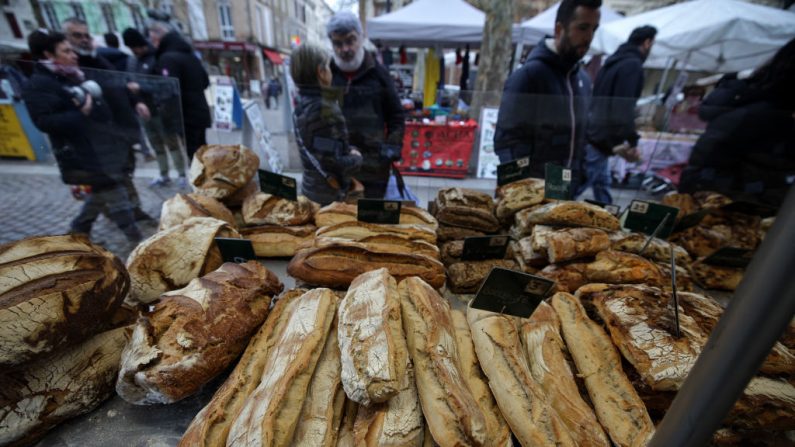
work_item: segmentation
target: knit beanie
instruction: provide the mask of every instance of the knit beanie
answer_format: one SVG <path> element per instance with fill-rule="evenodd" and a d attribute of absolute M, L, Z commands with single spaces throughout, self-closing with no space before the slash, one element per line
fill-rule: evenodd
<path fill-rule="evenodd" d="M 124 43 L 128 48 L 143 47 L 150 45 L 141 32 L 136 29 L 132 28 L 128 28 L 123 31 L 122 35 Z"/>

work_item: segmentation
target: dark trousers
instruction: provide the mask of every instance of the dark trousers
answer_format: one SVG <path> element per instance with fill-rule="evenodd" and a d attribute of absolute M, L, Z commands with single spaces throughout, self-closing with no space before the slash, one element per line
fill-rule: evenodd
<path fill-rule="evenodd" d="M 192 160 L 194 154 L 201 146 L 206 145 L 206 127 L 193 127 L 185 126 L 185 136 L 186 150 L 188 157 L 188 161 Z"/>
<path fill-rule="evenodd" d="M 610 192 L 611 178 L 609 167 L 608 156 L 590 144 L 586 144 L 585 149 L 585 156 L 583 165 L 585 173 L 585 182 L 576 189 L 577 196 L 583 192 L 590 186 L 593 191 L 594 198 L 598 201 L 608 204 L 612 204 L 612 197 Z"/>
<path fill-rule="evenodd" d="M 114 222 L 130 241 L 138 241 L 142 240 L 142 235 L 135 221 L 133 211 L 133 205 L 128 194 L 127 188 L 124 184 L 120 183 L 110 186 L 92 187 L 92 192 L 87 196 L 79 213 L 71 222 L 71 232 L 89 234 L 93 224 L 99 215 L 104 211 L 109 219 Z"/>

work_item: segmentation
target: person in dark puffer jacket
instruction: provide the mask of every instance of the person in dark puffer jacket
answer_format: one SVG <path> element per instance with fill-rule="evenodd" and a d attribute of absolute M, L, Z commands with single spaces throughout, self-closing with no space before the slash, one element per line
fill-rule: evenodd
<path fill-rule="evenodd" d="M 323 205 L 344 200 L 352 184 L 351 175 L 357 171 L 362 163 L 362 154 L 356 149 L 349 145 L 345 119 L 333 92 L 330 88 L 332 75 L 329 67 L 330 55 L 323 49 L 315 45 L 304 43 L 291 54 L 291 76 L 299 90 L 296 111 L 296 129 L 300 138 L 299 142 L 303 147 L 299 148 L 304 171 L 302 183 L 302 193 L 310 199 Z"/>

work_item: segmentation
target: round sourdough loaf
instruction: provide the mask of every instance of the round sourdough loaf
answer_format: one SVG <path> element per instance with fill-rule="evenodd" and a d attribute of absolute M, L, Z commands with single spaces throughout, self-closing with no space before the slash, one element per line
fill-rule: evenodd
<path fill-rule="evenodd" d="M 224 204 L 217 200 L 210 197 L 194 193 L 190 194 L 178 194 L 164 202 L 161 211 L 159 231 L 161 231 L 183 223 L 188 219 L 192 217 L 212 217 L 226 222 L 235 227 L 235 219 L 232 213 Z"/>
<path fill-rule="evenodd" d="M 248 184 L 254 176 L 259 165 L 259 157 L 250 149 L 241 145 L 204 145 L 196 152 L 190 166 L 190 181 L 197 193 L 221 200 L 228 197 Z"/>
<path fill-rule="evenodd" d="M 107 328 L 112 316 L 119 308 L 130 287 L 130 280 L 121 261 L 110 252 L 92 243 L 84 236 L 64 235 L 34 237 L 0 245 L 0 369 L 23 363 L 40 357 L 67 345 L 78 343 Z"/>

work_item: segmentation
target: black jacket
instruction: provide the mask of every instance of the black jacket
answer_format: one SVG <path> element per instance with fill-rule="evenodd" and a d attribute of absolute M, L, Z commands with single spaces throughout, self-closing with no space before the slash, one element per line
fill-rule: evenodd
<path fill-rule="evenodd" d="M 126 176 L 129 169 L 129 148 L 119 144 L 123 130 L 115 123 L 113 111 L 106 100 L 95 102 L 89 116 L 85 116 L 72 101 L 72 96 L 67 89 L 77 84 L 37 63 L 28 84 L 23 91 L 23 97 L 31 117 L 37 128 L 49 136 L 53 147 L 53 151 L 59 166 L 64 184 L 88 184 L 96 187 L 113 185 Z"/>
<path fill-rule="evenodd" d="M 154 48 L 150 46 L 148 52 L 140 57 L 130 57 L 127 62 L 126 72 L 130 74 L 129 79 L 138 83 L 141 89 L 139 95 L 149 108 L 152 116 L 162 116 L 169 127 L 181 132 L 180 102 L 179 98 L 180 94 L 178 82 L 171 79 L 165 79 L 161 76 L 154 76 L 154 70 L 157 62 Z"/>
<path fill-rule="evenodd" d="M 570 158 L 573 179 L 579 178 L 583 149 L 588 101 L 591 91 L 591 81 L 587 74 L 580 66 L 579 62 L 567 63 L 547 47 L 543 38 L 533 50 L 524 65 L 510 75 L 504 87 L 494 139 L 495 150 L 502 163 L 529 156 L 532 176 L 544 178 L 544 165 L 550 161 L 566 167 Z M 572 146 L 572 131 L 574 135 Z"/>
<path fill-rule="evenodd" d="M 631 147 L 635 147 L 640 137 L 635 128 L 635 105 L 641 93 L 644 81 L 643 68 L 644 59 L 637 45 L 626 43 L 619 47 L 617 51 L 609 57 L 596 76 L 590 110 L 587 135 L 588 142 L 605 154 L 612 155 L 612 148 L 627 141 Z"/>
<path fill-rule="evenodd" d="M 114 70 L 121 71 L 125 71 L 128 61 L 132 57 L 116 48 L 110 47 L 100 47 L 96 49 L 97 55 L 105 59 L 112 65 Z"/>
<path fill-rule="evenodd" d="M 156 65 L 153 73 L 160 75 L 178 78 L 181 96 L 182 114 L 185 127 L 203 129 L 211 126 L 210 110 L 203 91 L 209 86 L 209 76 L 199 60 L 194 54 L 192 47 L 175 30 L 164 35 L 156 52 Z"/>
<path fill-rule="evenodd" d="M 784 108 L 776 103 L 778 98 L 769 98 L 745 82 L 734 79 L 720 83 L 705 100 L 699 114 L 710 119 L 704 132 L 694 146 L 688 164 L 681 176 L 679 190 L 683 192 L 692 192 L 700 190 L 715 190 L 736 199 L 762 202 L 775 206 L 779 205 L 790 186 L 786 178 L 795 176 L 795 121 L 792 116 L 793 107 Z"/>
<path fill-rule="evenodd" d="M 332 91 L 315 88 L 301 88 L 295 112 L 297 128 L 306 152 L 302 150 L 300 154 L 304 171 L 302 183 L 302 193 L 310 199 L 323 205 L 343 199 L 350 185 L 350 176 L 360 168 L 362 157 L 350 154 L 350 149 L 345 119 Z M 340 184 L 340 190 L 334 190 L 323 175 L 315 168 L 311 155 L 325 173 L 334 177 Z"/>
<path fill-rule="evenodd" d="M 381 156 L 382 145 L 387 144 L 398 148 L 402 147 L 405 119 L 397 92 L 386 68 L 378 64 L 371 54 L 367 53 L 359 69 L 350 77 L 339 69 L 332 59 L 331 66 L 333 77 L 332 86 L 343 94 L 342 111 L 347 124 L 351 144 L 359 148 L 364 158 L 361 173 L 358 177 L 365 185 L 370 182 L 387 182 L 392 161 Z"/>

